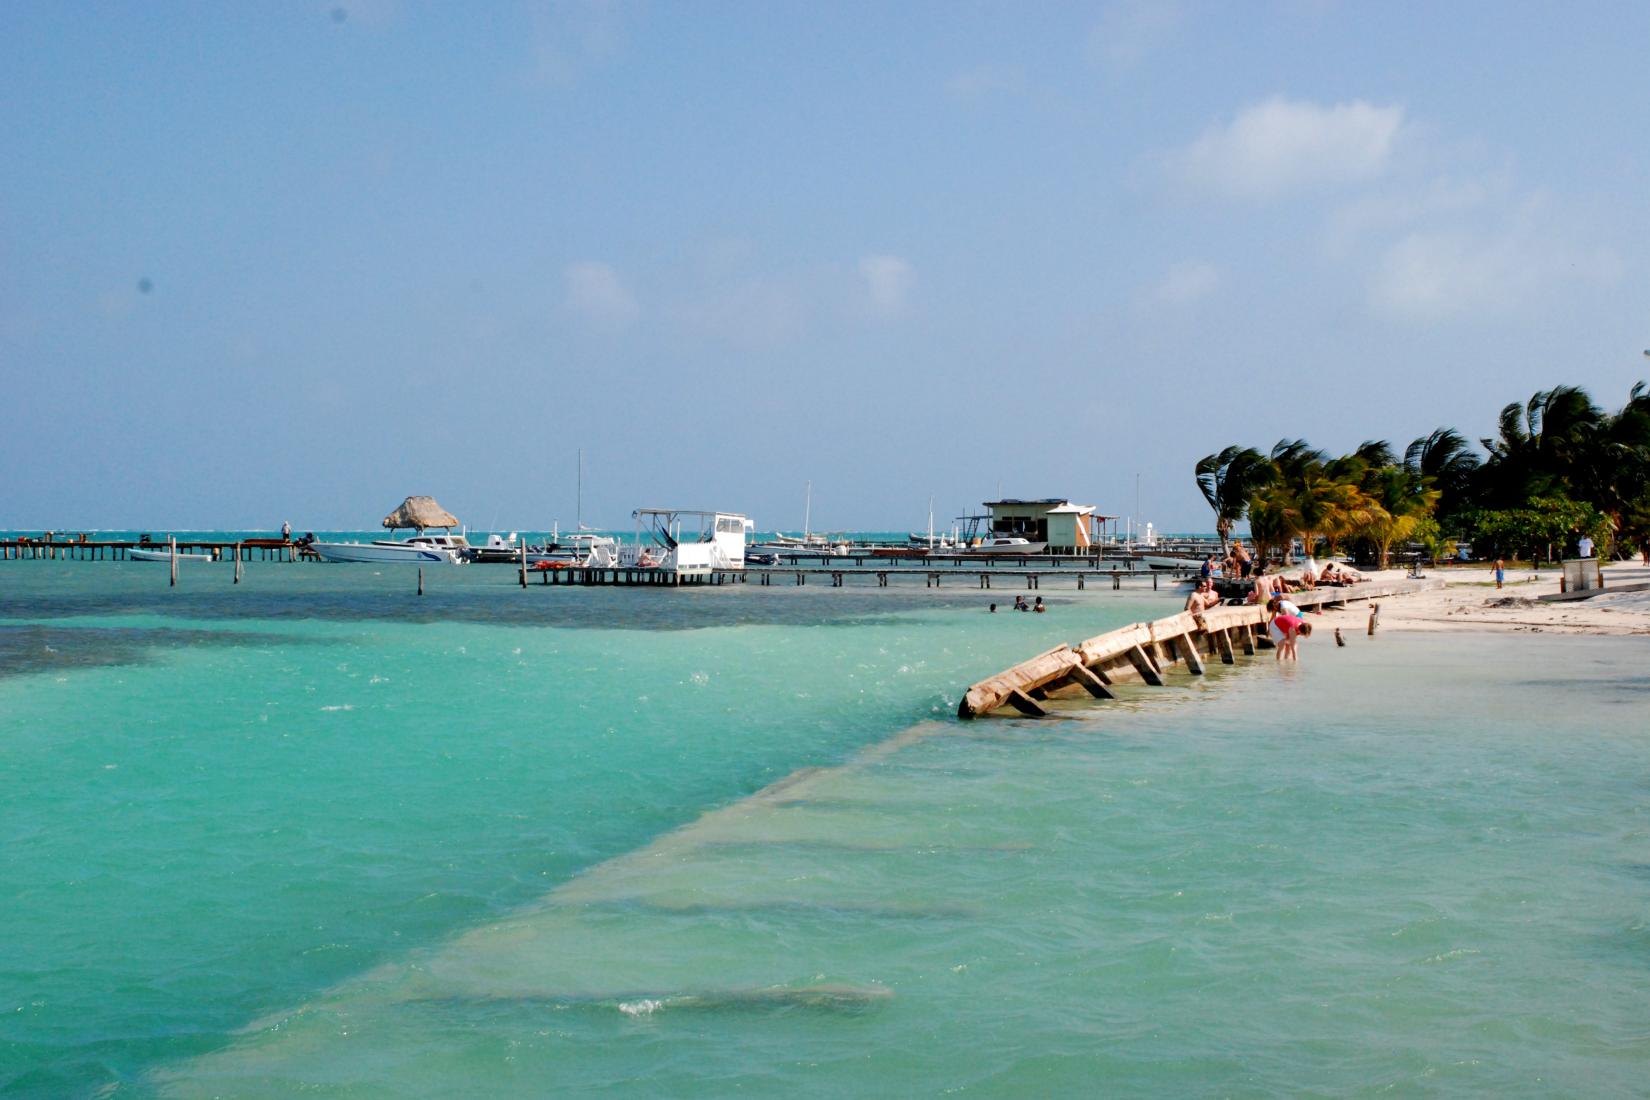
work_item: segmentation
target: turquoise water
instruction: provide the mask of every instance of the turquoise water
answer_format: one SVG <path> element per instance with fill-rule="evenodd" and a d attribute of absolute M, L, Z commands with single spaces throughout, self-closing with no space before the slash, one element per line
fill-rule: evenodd
<path fill-rule="evenodd" d="M 191 573 L 171 592 L 161 570 L 134 564 L 17 562 L 0 565 L 0 1041 L 0 1090 L 39 1096 L 810 1095 L 1642 1094 L 1650 1060 L 1644 993 L 1650 973 L 1650 762 L 1645 639 L 1356 636 L 1345 650 L 1309 644 L 1297 670 L 1262 661 L 1044 722 L 950 719 L 964 685 L 1042 648 L 1174 609 L 1168 595 L 1042 590 L 1053 614 L 985 616 L 978 590 L 731 587 L 669 592 L 514 587 L 508 570 L 444 570 L 420 600 L 396 570 L 253 564 L 239 589 L 222 573 Z"/>

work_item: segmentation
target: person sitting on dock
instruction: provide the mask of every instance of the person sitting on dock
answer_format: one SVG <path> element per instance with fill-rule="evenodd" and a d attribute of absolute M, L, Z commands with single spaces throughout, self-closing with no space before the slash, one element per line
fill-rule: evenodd
<path fill-rule="evenodd" d="M 638 556 L 636 564 L 641 568 L 652 568 L 657 567 L 658 563 L 652 556 L 650 552 L 647 548 L 643 548 Z"/>
<path fill-rule="evenodd" d="M 1263 566 L 1256 571 L 1252 590 L 1246 602 L 1264 606 L 1271 597 L 1289 592 L 1288 583 L 1281 574 L 1267 574 Z"/>
<path fill-rule="evenodd" d="M 1221 597 L 1215 588 L 1213 580 L 1205 577 L 1189 595 L 1186 601 L 1184 610 L 1197 615 L 1209 608 L 1217 606 L 1222 602 Z"/>
<path fill-rule="evenodd" d="M 1212 577 L 1216 571 L 1215 558 L 1214 554 L 1208 554 L 1200 567 L 1200 576 L 1204 579 L 1208 579 Z"/>

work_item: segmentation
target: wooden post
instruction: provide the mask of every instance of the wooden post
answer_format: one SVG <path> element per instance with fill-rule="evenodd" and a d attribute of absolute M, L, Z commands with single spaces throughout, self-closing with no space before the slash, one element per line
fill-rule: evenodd
<path fill-rule="evenodd" d="M 1047 712 L 1028 695 L 1022 691 L 1015 689 L 1008 694 L 1007 703 L 1020 712 L 1030 717 L 1046 717 Z"/>
<path fill-rule="evenodd" d="M 1176 637 L 1174 641 L 1180 652 L 1182 658 L 1190 672 L 1195 675 L 1202 675 L 1205 670 L 1194 640 L 1190 634 L 1183 634 Z"/>
<path fill-rule="evenodd" d="M 1379 612 L 1380 608 L 1379 604 L 1372 603 L 1370 616 L 1368 621 L 1367 634 L 1371 637 L 1375 636 L 1379 621 Z"/>
<path fill-rule="evenodd" d="M 1127 650 L 1127 657 L 1145 682 L 1152 686 L 1164 686 L 1164 681 L 1158 669 L 1147 652 L 1140 645 L 1136 645 Z"/>
<path fill-rule="evenodd" d="M 527 551 L 525 539 L 522 539 L 520 546 L 520 586 L 525 589 L 527 586 Z"/>
<path fill-rule="evenodd" d="M 1091 696 L 1101 699 L 1115 699 L 1116 695 L 1105 685 L 1097 675 L 1081 664 L 1072 666 L 1069 679 L 1085 688 Z"/>
<path fill-rule="evenodd" d="M 1213 640 L 1222 663 L 1230 665 L 1235 663 L 1235 653 L 1229 631 L 1224 629 L 1213 632 Z M 1253 652 L 1251 647 L 1247 652 Z"/>
<path fill-rule="evenodd" d="M 169 536 L 170 558 L 170 580 L 169 587 L 175 587 L 177 582 L 177 553 L 176 536 Z"/>
<path fill-rule="evenodd" d="M 234 547 L 234 579 L 233 583 L 238 585 L 240 583 L 242 574 L 242 548 L 241 544 L 237 542 Z"/>
<path fill-rule="evenodd" d="M 418 567 L 417 582 L 417 595 L 421 597 L 424 595 L 423 570 L 422 566 Z"/>

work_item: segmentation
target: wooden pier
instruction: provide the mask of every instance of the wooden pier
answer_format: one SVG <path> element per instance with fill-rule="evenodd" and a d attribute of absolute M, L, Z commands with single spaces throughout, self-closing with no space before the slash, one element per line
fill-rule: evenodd
<path fill-rule="evenodd" d="M 168 541 L 149 542 L 92 540 L 83 538 L 65 539 L 18 538 L 0 541 L 0 560 L 38 560 L 119 561 L 130 560 L 129 552 L 135 549 L 159 552 L 169 550 Z M 298 560 L 298 549 L 293 542 L 276 538 L 254 538 L 238 541 L 177 541 L 178 553 L 207 554 L 214 560 L 255 560 L 291 562 Z"/>
<path fill-rule="evenodd" d="M 926 588 L 941 588 L 945 582 L 972 582 L 979 590 L 992 590 L 996 582 L 1017 582 L 1027 590 L 1038 590 L 1045 579 L 1072 581 L 1077 590 L 1086 590 L 1091 583 L 1121 591 L 1124 579 L 1148 581 L 1155 592 L 1165 581 L 1171 585 L 1190 578 L 1190 574 L 1160 570 L 1087 570 L 1072 568 L 990 568 L 978 569 L 887 567 L 767 566 L 679 575 L 668 569 L 625 567 L 572 567 L 556 569 L 518 569 L 525 587 L 536 575 L 541 586 L 679 586 L 741 584 L 806 586 L 811 579 L 834 588 L 846 587 L 852 582 L 870 587 L 888 588 L 893 582 L 922 579 Z"/>
<path fill-rule="evenodd" d="M 1239 654 L 1250 656 L 1273 645 L 1266 629 L 1267 615 L 1263 606 L 1248 604 L 1225 604 L 1197 614 L 1184 612 L 1151 622 L 1133 624 L 1073 645 L 1060 645 L 969 687 L 959 705 L 958 718 L 971 719 L 1008 707 L 1025 716 L 1043 717 L 1049 714 L 1042 702 L 1064 696 L 1086 696 L 1103 700 L 1116 698 L 1110 686 L 1120 680 L 1136 680 L 1150 686 L 1165 686 L 1166 674 L 1178 665 L 1191 675 L 1203 675 L 1207 663 L 1235 664 Z M 1442 581 L 1399 581 L 1381 584 L 1366 582 L 1346 587 L 1313 589 L 1287 595 L 1302 611 L 1400 595 L 1442 585 Z"/>

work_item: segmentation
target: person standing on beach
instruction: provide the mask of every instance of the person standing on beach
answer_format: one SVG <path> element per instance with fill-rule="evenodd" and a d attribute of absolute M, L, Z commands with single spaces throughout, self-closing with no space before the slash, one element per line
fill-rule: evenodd
<path fill-rule="evenodd" d="M 1494 567 L 1494 577 L 1496 589 L 1501 590 L 1503 586 L 1505 572 L 1503 559 L 1498 558 L 1495 562 Z"/>

